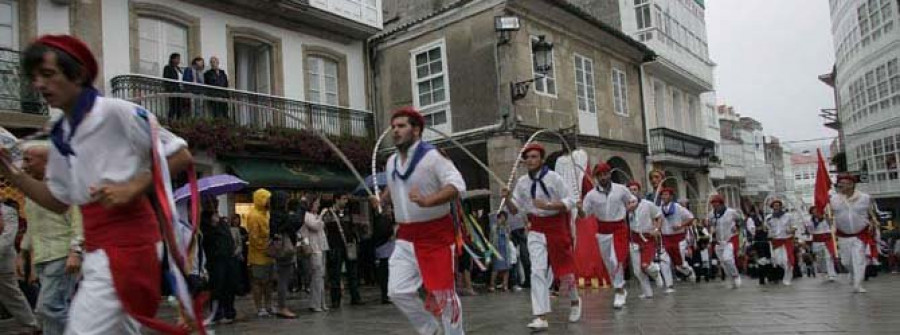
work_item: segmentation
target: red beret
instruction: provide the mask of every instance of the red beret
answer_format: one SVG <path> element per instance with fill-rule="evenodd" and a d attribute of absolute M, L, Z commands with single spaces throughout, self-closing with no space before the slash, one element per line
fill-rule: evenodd
<path fill-rule="evenodd" d="M 854 183 L 858 182 L 856 176 L 853 175 L 849 173 L 842 173 L 837 176 L 837 180 L 838 182 L 842 180 L 848 180 Z"/>
<path fill-rule="evenodd" d="M 773 207 L 774 204 L 777 203 L 781 204 L 781 206 L 784 206 L 784 204 L 782 200 L 777 198 L 770 201 L 769 206 L 770 208 Z"/>
<path fill-rule="evenodd" d="M 98 74 L 98 65 L 96 59 L 87 45 L 79 39 L 69 35 L 43 35 L 34 42 L 40 44 L 57 49 L 66 53 L 84 66 L 89 84 L 92 84 Z"/>
<path fill-rule="evenodd" d="M 668 193 L 673 196 L 676 194 L 675 190 L 669 187 L 664 187 L 660 190 L 660 194 L 667 193 Z"/>
<path fill-rule="evenodd" d="M 611 167 L 609 164 L 605 163 L 598 163 L 595 167 L 593 172 L 594 176 L 602 173 L 607 173 L 611 171 Z"/>
<path fill-rule="evenodd" d="M 412 106 L 407 106 L 395 110 L 392 114 L 391 120 L 392 120 L 398 117 L 407 117 L 411 124 L 420 126 L 424 127 L 425 119 L 423 115 Z"/>
<path fill-rule="evenodd" d="M 631 182 L 627 183 L 627 187 L 631 188 L 629 187 L 635 186 L 640 189 L 641 188 L 641 184 L 639 182 L 635 181 L 629 181 Z"/>
<path fill-rule="evenodd" d="M 724 204 L 725 202 L 724 198 L 723 196 L 719 194 L 716 194 L 712 196 L 710 200 L 710 203 L 717 203 Z"/>
<path fill-rule="evenodd" d="M 541 155 L 542 159 L 545 155 L 545 150 L 543 146 L 538 143 L 532 142 L 525 146 L 524 150 L 522 152 L 522 157 L 524 158 L 527 153 L 531 151 L 539 151 Z"/>

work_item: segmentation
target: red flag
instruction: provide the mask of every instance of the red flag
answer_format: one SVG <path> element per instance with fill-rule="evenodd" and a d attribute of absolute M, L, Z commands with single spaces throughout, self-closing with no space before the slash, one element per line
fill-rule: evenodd
<path fill-rule="evenodd" d="M 816 176 L 814 194 L 814 203 L 816 207 L 816 211 L 818 215 L 823 215 L 826 206 L 829 200 L 829 192 L 831 188 L 831 181 L 827 167 L 824 158 L 820 149 L 817 149 L 818 159 L 818 166 Z"/>

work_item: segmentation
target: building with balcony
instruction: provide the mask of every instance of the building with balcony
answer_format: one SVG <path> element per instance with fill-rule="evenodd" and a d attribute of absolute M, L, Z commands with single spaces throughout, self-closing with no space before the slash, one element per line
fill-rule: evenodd
<path fill-rule="evenodd" d="M 812 150 L 805 150 L 799 153 L 793 153 L 790 158 L 792 163 L 794 184 L 795 193 L 803 204 L 803 210 L 805 214 L 809 207 L 814 205 L 814 198 L 815 182 L 818 169 L 818 160 L 816 151 Z M 828 161 L 830 151 L 825 147 L 820 148 L 825 158 L 830 180 L 834 181 L 836 178 L 834 171 L 836 170 L 835 166 Z"/>
<path fill-rule="evenodd" d="M 850 0 L 842 1 L 830 0 L 832 29 L 836 58 L 835 70 L 831 79 L 836 92 L 836 120 L 840 127 L 843 154 L 848 170 L 862 176 L 864 182 L 859 185 L 861 191 L 871 194 L 881 207 L 900 214 L 900 166 L 899 161 L 900 149 L 900 4 L 895 0 Z"/>
<path fill-rule="evenodd" d="M 654 55 L 646 46 L 593 16 L 586 10 L 567 1 L 545 0 L 506 1 L 444 1 L 422 2 L 407 6 L 410 1 L 385 1 L 385 32 L 372 39 L 375 104 L 381 130 L 387 124 L 392 109 L 410 104 L 425 113 L 429 125 L 450 134 L 488 165 L 501 178 L 507 177 L 524 141 L 538 129 L 545 128 L 560 130 L 569 145 L 587 151 L 593 164 L 603 160 L 624 172 L 613 175 L 620 182 L 632 178 L 643 180 L 647 148 L 640 89 L 640 64 Z M 499 199 L 499 185 L 457 148 L 448 145 L 442 137 L 426 131 L 426 137 L 445 147 L 462 172 L 470 189 L 490 189 L 494 205 Z M 541 40 L 553 44 L 549 57 L 550 68 L 546 75 L 540 76 L 534 53 Z M 696 154 L 698 150 L 691 138 L 671 137 L 680 141 L 667 146 L 660 136 L 659 145 L 676 153 Z M 497 16 L 518 20 L 518 30 L 501 32 L 494 27 Z M 560 139 L 553 136 L 539 137 L 552 153 L 561 149 Z"/>
<path fill-rule="evenodd" d="M 366 39 L 381 30 L 381 0 L 344 1 L 302 0 L 257 1 L 149 0 L 95 1 L 0 0 L 0 44 L 3 69 L 16 68 L 14 54 L 37 36 L 49 33 L 68 33 L 83 39 L 93 50 L 99 61 L 101 73 L 95 85 L 107 95 L 126 99 L 142 105 L 155 114 L 164 125 L 188 140 L 195 155 L 199 175 L 231 173 L 250 181 L 250 187 L 270 187 L 298 191 L 351 191 L 358 184 L 343 164 L 308 131 L 315 129 L 332 137 L 361 168 L 367 165 L 374 121 L 368 95 Z M 0 97 L 0 124 L 7 128 L 13 119 L 33 129 L 47 120 L 30 121 L 31 116 L 43 113 L 34 107 L 20 74 L 4 77 L 4 92 Z M 181 54 L 181 67 L 189 66 L 193 58 L 201 57 L 209 70 L 211 57 L 216 57 L 228 78 L 227 87 L 181 82 L 160 78 L 172 53 Z M 233 209 L 228 203 L 249 203 L 249 196 L 239 195 L 222 202 L 222 213 L 231 213 Z"/>
<path fill-rule="evenodd" d="M 656 58 L 642 65 L 642 87 L 650 147 L 649 168 L 664 170 L 676 180 L 672 185 L 677 190 L 679 198 L 703 202 L 713 190 L 710 175 L 711 160 L 716 161 L 715 142 L 707 138 L 704 116 L 708 113 L 705 94 L 713 91 L 713 64 L 708 53 L 704 1 L 688 0 L 619 0 L 623 32 L 646 44 L 658 54 Z M 680 151 L 671 150 L 680 143 L 686 143 L 690 150 Z M 656 145 L 657 141 L 672 145 Z"/>
<path fill-rule="evenodd" d="M 725 105 L 720 105 L 716 108 L 718 117 L 720 134 L 720 147 L 722 156 L 721 163 L 723 170 L 723 178 L 720 180 L 714 180 L 714 186 L 720 194 L 724 194 L 731 207 L 738 208 L 741 204 L 741 192 L 745 185 L 747 177 L 747 172 L 743 150 L 744 144 L 742 135 L 743 131 L 740 122 L 740 115 L 734 111 L 734 107 Z"/>

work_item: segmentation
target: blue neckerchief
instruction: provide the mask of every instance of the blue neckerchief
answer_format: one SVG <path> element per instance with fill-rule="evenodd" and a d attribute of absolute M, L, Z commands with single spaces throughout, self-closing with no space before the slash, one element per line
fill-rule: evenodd
<path fill-rule="evenodd" d="M 661 206 L 661 209 L 664 215 L 668 217 L 669 216 L 675 213 L 676 209 L 675 203 L 674 202 L 670 202 L 669 204 Z"/>
<path fill-rule="evenodd" d="M 812 216 L 811 218 L 814 228 L 818 228 L 816 227 L 822 222 L 815 217 L 815 216 Z"/>
<path fill-rule="evenodd" d="M 543 181 L 543 177 L 549 172 L 549 168 L 547 166 L 543 166 L 536 179 L 529 171 L 528 175 L 532 182 L 530 193 L 533 199 L 536 199 L 536 189 L 539 184 L 544 194 L 548 199 L 551 198 L 547 188 Z"/>
<path fill-rule="evenodd" d="M 92 109 L 97 98 L 100 94 L 94 87 L 86 86 L 82 91 L 73 110 L 69 111 L 69 115 L 62 118 L 56 122 L 51 131 L 50 136 L 51 141 L 58 150 L 64 156 L 75 155 L 70 143 L 80 124 L 86 116 L 88 112 Z M 69 122 L 70 132 L 67 138 L 65 138 L 62 126 L 67 119 Z"/>
<path fill-rule="evenodd" d="M 391 177 L 395 179 L 399 176 L 401 180 L 405 181 L 409 178 L 414 171 L 418 164 L 424 157 L 427 152 L 436 148 L 428 142 L 421 141 L 414 151 L 413 156 L 405 173 L 401 174 L 398 169 L 398 165 L 399 157 L 395 157 L 394 166 L 394 171 Z"/>

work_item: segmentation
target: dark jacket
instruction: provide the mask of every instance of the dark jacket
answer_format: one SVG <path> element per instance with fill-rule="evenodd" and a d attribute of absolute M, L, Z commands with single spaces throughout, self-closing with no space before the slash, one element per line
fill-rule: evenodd
<path fill-rule="evenodd" d="M 293 242 L 296 242 L 296 234 L 302 225 L 302 220 L 298 219 L 296 213 L 292 213 L 287 207 L 288 194 L 283 191 L 274 191 L 270 200 L 270 234 L 280 234 L 288 236 Z"/>
<path fill-rule="evenodd" d="M 205 72 L 203 76 L 203 80 L 206 85 L 221 87 L 228 87 L 228 77 L 226 73 L 220 69 L 216 70 L 210 69 Z"/>
<path fill-rule="evenodd" d="M 238 287 L 237 283 L 234 279 L 240 276 L 239 260 L 235 252 L 235 244 L 228 225 L 223 223 L 213 224 L 213 211 L 203 211 L 201 215 L 201 224 L 200 228 L 203 234 L 202 245 L 203 250 L 207 259 L 206 263 L 206 267 L 209 274 L 209 285 L 212 290 L 214 298 L 223 298 L 234 295 L 237 291 Z"/>
<path fill-rule="evenodd" d="M 196 71 L 193 67 L 189 67 L 184 70 L 183 82 L 200 83 L 204 83 L 204 79 L 202 73 L 196 73 L 199 71 Z"/>
<path fill-rule="evenodd" d="M 180 80 L 179 75 L 182 72 L 180 68 L 175 67 L 171 65 L 166 65 L 163 70 L 163 77 L 169 79 L 176 80 Z"/>
<path fill-rule="evenodd" d="M 326 236 L 331 249 L 345 248 L 344 238 L 348 242 L 356 242 L 359 240 L 353 225 L 351 216 L 348 210 L 345 208 L 342 212 L 332 208 L 331 210 L 334 214 L 328 213 L 324 214 L 322 218 L 325 224 Z M 335 220 L 335 214 L 340 217 L 340 230 L 337 221 Z M 341 235 L 341 230 L 343 230 L 343 239 Z"/>
<path fill-rule="evenodd" d="M 393 235 L 394 231 L 394 221 L 391 215 L 377 214 L 375 216 L 372 238 L 372 242 L 375 247 L 378 247 L 390 241 Z"/>

